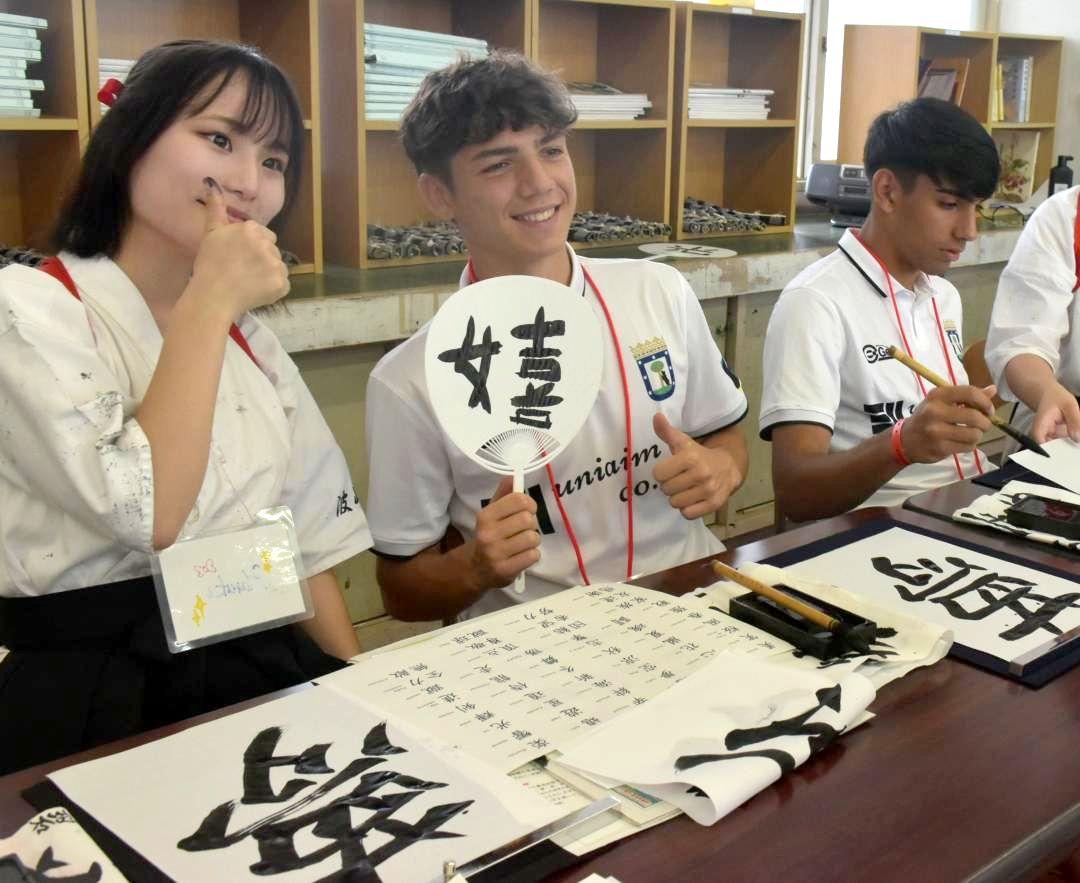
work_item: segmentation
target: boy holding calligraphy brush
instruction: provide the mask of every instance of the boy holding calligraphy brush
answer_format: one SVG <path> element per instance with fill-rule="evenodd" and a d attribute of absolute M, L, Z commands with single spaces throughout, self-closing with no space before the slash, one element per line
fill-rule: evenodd
<path fill-rule="evenodd" d="M 368 385 L 367 425 L 371 471 L 368 511 L 379 557 L 377 574 L 388 612 L 404 620 L 432 619 L 485 612 L 581 583 L 623 579 L 717 552 L 724 547 L 699 519 L 722 505 L 744 479 L 748 456 L 737 424 L 746 413 L 746 398 L 716 347 L 695 295 L 677 270 L 651 263 L 580 258 L 566 244 L 576 199 L 575 179 L 566 139 L 577 114 L 562 82 L 516 54 L 496 53 L 482 60 L 462 62 L 428 76 L 402 122 L 404 146 L 418 171 L 421 196 L 435 216 L 456 221 L 472 255 L 460 285 L 499 276 L 530 275 L 554 280 L 584 297 L 597 315 L 605 358 L 599 398 L 580 432 L 548 467 L 525 475 L 525 493 L 512 493 L 509 477 L 502 482 L 455 449 L 437 422 L 424 378 L 425 328 L 378 363 Z M 525 591 L 519 596 L 507 587 L 527 568 Z M 573 366 L 562 366 L 563 382 L 573 382 Z"/>
<path fill-rule="evenodd" d="M 861 231 L 845 231 L 836 251 L 806 268 L 784 289 L 768 325 L 764 351 L 764 389 L 759 431 L 773 446 L 773 474 L 778 512 L 796 521 L 829 517 L 862 505 L 897 505 L 914 493 L 978 474 L 986 467 L 976 445 L 991 423 L 994 389 L 970 386 L 962 362 L 962 307 L 957 289 L 942 277 L 976 235 L 976 205 L 993 193 L 1000 169 L 994 141 L 974 118 L 953 103 L 923 97 L 881 114 L 871 125 L 864 150 L 864 166 L 872 188 L 872 208 Z M 949 381 L 937 388 L 889 353 L 892 346 Z"/>

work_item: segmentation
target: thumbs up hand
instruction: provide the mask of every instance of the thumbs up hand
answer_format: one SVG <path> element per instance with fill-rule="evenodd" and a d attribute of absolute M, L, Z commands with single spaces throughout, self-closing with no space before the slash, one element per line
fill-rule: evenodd
<path fill-rule="evenodd" d="M 654 431 L 670 450 L 670 455 L 659 460 L 653 470 L 653 477 L 673 507 L 679 509 L 684 518 L 692 520 L 721 507 L 741 482 L 742 477 L 736 462 L 724 447 L 706 447 L 672 425 L 661 411 L 652 418 Z"/>
<path fill-rule="evenodd" d="M 249 310 L 274 303 L 289 292 L 288 271 L 275 244 L 277 237 L 271 230 L 254 220 L 237 220 L 229 216 L 225 196 L 215 179 L 205 178 L 205 191 L 200 200 L 206 207 L 205 231 L 194 264 L 189 290 L 201 297 L 213 298 L 217 306 L 225 310 L 232 322 Z"/>

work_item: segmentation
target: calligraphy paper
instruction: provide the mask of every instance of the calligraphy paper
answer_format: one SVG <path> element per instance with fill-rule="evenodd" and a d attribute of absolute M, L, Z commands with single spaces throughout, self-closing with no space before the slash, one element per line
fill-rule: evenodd
<path fill-rule="evenodd" d="M 1046 645 L 1051 639 L 1080 625 L 1080 589 L 1075 580 L 1033 569 L 899 527 L 893 527 L 804 561 L 787 565 L 786 570 L 799 576 L 826 582 L 842 580 L 845 588 L 891 610 L 918 617 L 953 631 L 956 643 L 1010 662 Z"/>
<path fill-rule="evenodd" d="M 934 664 L 946 655 L 954 637 L 948 629 L 898 610 L 885 607 L 858 593 L 846 591 L 828 583 L 799 576 L 792 571 L 756 563 L 747 563 L 740 566 L 739 571 L 770 586 L 787 586 L 844 609 L 876 624 L 876 638 L 866 655 L 853 651 L 823 661 L 792 648 L 787 655 L 773 657 L 772 662 L 804 668 L 857 670 L 879 688 L 917 668 Z M 746 593 L 743 587 L 724 581 L 720 581 L 694 595 L 714 599 L 719 609 L 726 609 L 726 599 Z"/>
<path fill-rule="evenodd" d="M 1042 446 L 1050 456 L 1046 457 L 1028 450 L 1021 450 L 1011 455 L 1011 459 L 1027 469 L 1074 493 L 1080 493 L 1080 445 L 1067 438 L 1061 438 L 1046 442 Z"/>
<path fill-rule="evenodd" d="M 367 658 L 362 656 L 347 668 L 320 679 L 319 683 L 350 697 L 361 697 L 426 731 L 435 732 L 466 753 L 506 773 L 630 708 L 644 703 L 724 650 L 768 655 L 792 649 L 785 642 L 694 601 L 621 584 L 578 587 L 444 629 L 425 642 Z"/>
<path fill-rule="evenodd" d="M 323 688 L 300 692 L 121 753 L 52 773 L 50 778 L 71 799 L 167 875 L 179 881 L 244 881 L 267 877 L 287 883 L 302 881 L 359 880 L 382 883 L 441 880 L 443 861 L 466 862 L 559 817 L 560 811 L 512 781 L 361 703 L 350 702 Z"/>
<path fill-rule="evenodd" d="M 0 880 L 70 883 L 127 883 L 125 878 L 65 808 L 55 807 L 37 814 L 10 837 L 0 840 Z"/>
<path fill-rule="evenodd" d="M 710 825 L 797 766 L 861 718 L 875 695 L 873 685 L 858 673 L 847 673 L 838 681 L 825 672 L 801 670 L 752 657 L 724 653 L 658 697 L 646 708 L 635 709 L 567 747 L 559 762 L 588 773 L 634 785 L 682 809 L 700 824 Z"/>
<path fill-rule="evenodd" d="M 1006 510 L 1013 505 L 1020 494 L 1034 495 L 1080 505 L 1080 495 L 1051 486 L 1012 481 L 1008 483 L 1000 490 L 980 497 L 967 507 L 956 510 L 953 514 L 954 520 L 990 528 L 1026 539 L 1060 547 L 1075 552 L 1080 552 L 1080 540 L 1073 540 L 1053 534 L 1032 530 L 1009 523 L 1006 516 Z"/>

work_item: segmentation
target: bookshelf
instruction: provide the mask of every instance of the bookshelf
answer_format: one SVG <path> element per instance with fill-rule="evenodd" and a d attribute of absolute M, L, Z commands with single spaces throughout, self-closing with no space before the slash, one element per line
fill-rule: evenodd
<path fill-rule="evenodd" d="M 99 58 L 135 58 L 147 50 L 166 41 L 181 39 L 215 39 L 248 42 L 258 47 L 286 72 L 298 94 L 307 133 L 304 165 L 297 199 L 284 226 L 279 231 L 279 245 L 299 256 L 300 266 L 291 268 L 293 273 L 322 272 L 322 217 L 320 97 L 319 93 L 318 0 L 154 0 L 153 4 L 134 0 L 84 0 L 86 25 L 86 77 L 89 82 L 88 99 L 91 125 L 101 118 L 96 94 Z"/>
<path fill-rule="evenodd" d="M 626 215 L 645 220 L 667 222 L 672 154 L 675 24 L 674 3 L 659 0 L 534 0 L 534 16 L 532 56 L 542 65 L 559 73 L 567 82 L 602 82 L 628 93 L 646 93 L 652 105 L 643 118 L 632 120 L 584 120 L 577 122 L 568 142 L 577 181 L 577 210 Z M 580 252 L 607 246 L 663 241 L 669 237 L 645 237 L 592 244 L 572 243 Z"/>
<path fill-rule="evenodd" d="M 367 23 L 412 28 L 485 40 L 493 46 L 527 52 L 530 44 L 531 0 L 502 0 L 496 5 L 483 0 L 323 0 L 321 14 L 322 89 L 333 112 L 324 121 L 322 131 L 325 157 L 324 204 L 325 254 L 328 263 L 353 267 L 388 267 L 463 260 L 460 255 L 382 259 L 368 259 L 367 225 L 405 226 L 429 219 L 416 187 L 416 175 L 401 146 L 398 121 L 365 119 L 364 101 L 363 25 Z"/>
<path fill-rule="evenodd" d="M 877 114 L 917 95 L 920 58 L 967 58 L 968 68 L 960 104 L 991 131 L 1039 130 L 1040 136 L 1033 181 L 1036 188 L 1047 179 L 1053 160 L 1055 127 L 1063 41 L 1060 37 L 968 31 L 949 31 L 912 27 L 849 25 L 845 28 L 844 59 L 841 98 L 838 161 L 861 163 L 866 131 Z M 1033 60 L 1029 123 L 994 121 L 992 114 L 996 64 L 1001 55 L 1031 55 Z"/>
<path fill-rule="evenodd" d="M 42 61 L 29 64 L 28 77 L 45 81 L 45 92 L 34 92 L 35 102 L 43 111 L 38 118 L 0 118 L 0 244 L 45 248 L 61 202 L 78 169 L 81 147 L 88 134 L 84 57 L 85 51 L 82 0 L 0 0 L 0 12 L 11 13 L 48 19 L 48 29 L 38 32 L 42 43 Z"/>
<path fill-rule="evenodd" d="M 683 230 L 685 198 L 689 196 L 740 211 L 759 211 L 786 215 L 786 225 L 767 227 L 762 233 L 789 232 L 793 227 L 802 52 L 803 16 L 689 4 L 680 4 L 677 15 L 676 70 L 676 116 L 670 214 L 675 239 L 701 238 Z M 700 83 L 719 87 L 773 90 L 769 117 L 763 120 L 741 119 L 689 119 L 689 88 Z M 746 231 L 707 235 L 711 236 L 747 235 Z"/>
<path fill-rule="evenodd" d="M 1047 179 L 1055 158 L 1054 147 L 1056 117 L 1064 38 L 1014 34 L 999 34 L 996 41 L 995 64 L 1001 56 L 1031 56 L 1033 60 L 1028 123 L 991 120 L 990 129 L 992 134 L 1008 131 L 1034 130 L 1039 132 L 1039 140 L 1032 180 L 1036 190 Z"/>

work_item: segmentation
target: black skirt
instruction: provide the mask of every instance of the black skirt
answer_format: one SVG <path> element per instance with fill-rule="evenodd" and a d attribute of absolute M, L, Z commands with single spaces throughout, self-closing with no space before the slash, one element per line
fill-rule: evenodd
<path fill-rule="evenodd" d="M 342 668 L 343 662 L 322 652 L 299 627 L 287 626 L 175 654 L 168 651 L 152 578 L 142 578 L 31 598 L 0 598 L 0 643 L 12 651 L 0 663 L 0 775 L 297 684 Z"/>

